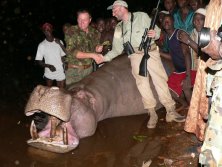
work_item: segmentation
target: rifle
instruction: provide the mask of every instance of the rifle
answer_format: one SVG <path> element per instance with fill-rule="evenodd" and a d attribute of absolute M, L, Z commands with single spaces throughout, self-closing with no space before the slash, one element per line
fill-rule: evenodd
<path fill-rule="evenodd" d="M 147 68 L 147 61 L 150 57 L 150 54 L 149 56 L 148 51 L 150 50 L 151 44 L 150 46 L 152 38 L 148 37 L 147 36 L 148 29 L 146 28 L 142 37 L 142 40 L 139 47 L 140 52 L 143 48 L 144 50 L 144 55 L 141 61 L 139 69 L 139 75 L 146 77 L 147 77 L 148 73 Z M 158 0 L 157 7 L 155 8 L 155 12 L 153 17 L 151 21 L 151 23 L 149 29 L 150 30 L 155 28 L 156 21 L 158 13 L 159 3 L 160 5 L 160 0 Z"/>

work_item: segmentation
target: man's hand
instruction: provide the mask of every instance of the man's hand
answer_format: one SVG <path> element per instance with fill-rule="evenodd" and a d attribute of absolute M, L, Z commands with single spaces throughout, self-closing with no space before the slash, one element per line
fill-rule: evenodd
<path fill-rule="evenodd" d="M 51 71 L 53 72 L 57 70 L 56 69 L 53 65 L 47 65 L 47 66 L 50 70 Z"/>
<path fill-rule="evenodd" d="M 94 60 L 95 60 L 97 64 L 100 64 L 104 62 L 104 56 L 101 54 L 97 54 L 97 55 Z"/>
<path fill-rule="evenodd" d="M 103 49 L 103 45 L 97 45 L 96 47 L 96 51 L 97 53 L 101 53 Z"/>
<path fill-rule="evenodd" d="M 179 31 L 178 34 L 178 40 L 188 45 L 190 43 L 191 39 L 189 35 L 188 33 L 187 35 L 187 33 L 183 31 Z"/>
<path fill-rule="evenodd" d="M 103 62 L 104 62 L 104 56 L 101 54 L 93 53 L 91 56 L 92 60 L 93 58 L 97 64 L 99 64 Z"/>
<path fill-rule="evenodd" d="M 150 30 L 147 32 L 147 36 L 150 38 L 155 38 L 156 34 L 156 31 L 154 30 Z"/>
<path fill-rule="evenodd" d="M 183 88 L 191 88 L 191 80 L 190 76 L 187 76 L 182 82 Z"/>
<path fill-rule="evenodd" d="M 216 60 L 221 59 L 220 52 L 221 52 L 220 49 L 222 49 L 221 47 L 221 43 L 217 38 L 217 31 L 213 30 L 211 32 L 210 30 L 210 35 L 211 39 L 209 43 L 206 47 L 202 48 L 201 50 L 206 53 L 214 60 Z"/>
<path fill-rule="evenodd" d="M 96 61 L 97 64 L 100 64 L 104 62 L 105 60 L 103 55 L 99 55 L 99 57 Z"/>

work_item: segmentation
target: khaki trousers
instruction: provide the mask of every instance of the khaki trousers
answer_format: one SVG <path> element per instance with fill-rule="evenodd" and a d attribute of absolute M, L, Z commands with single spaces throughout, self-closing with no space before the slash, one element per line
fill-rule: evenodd
<path fill-rule="evenodd" d="M 150 76 L 152 80 L 160 101 L 163 104 L 167 111 L 169 111 L 173 109 L 175 105 L 175 101 L 172 99 L 167 83 L 168 78 L 160 58 L 159 52 L 158 48 L 154 50 L 149 52 L 150 57 L 148 60 L 147 65 L 148 73 L 148 77 L 144 77 L 139 75 L 139 68 L 141 60 L 144 54 L 143 52 L 137 52 L 129 56 L 131 64 L 132 69 L 132 73 L 136 81 L 137 86 L 139 91 L 142 96 L 142 100 L 144 105 L 144 108 L 149 110 L 150 109 L 155 108 L 155 107 L 157 103 L 150 86 Z"/>

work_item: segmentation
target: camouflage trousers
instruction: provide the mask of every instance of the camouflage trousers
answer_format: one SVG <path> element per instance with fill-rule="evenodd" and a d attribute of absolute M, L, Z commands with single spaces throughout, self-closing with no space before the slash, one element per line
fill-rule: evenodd
<path fill-rule="evenodd" d="M 69 88 L 72 84 L 77 82 L 89 75 L 91 72 L 92 74 L 93 68 L 92 66 L 86 69 L 70 68 L 65 72 L 66 76 L 66 87 Z"/>
<path fill-rule="evenodd" d="M 208 73 L 207 84 L 212 88 L 206 87 L 208 88 L 208 92 L 211 91 L 212 93 L 211 103 L 210 112 L 208 117 L 208 121 L 205 133 L 205 138 L 203 144 L 201 148 L 201 152 L 199 156 L 199 163 L 207 167 L 222 167 L 222 127 L 222 84 L 221 86 L 222 78 L 222 71 L 215 73 L 215 75 L 217 75 L 219 72 L 221 76 L 214 76 L 213 80 Z"/>

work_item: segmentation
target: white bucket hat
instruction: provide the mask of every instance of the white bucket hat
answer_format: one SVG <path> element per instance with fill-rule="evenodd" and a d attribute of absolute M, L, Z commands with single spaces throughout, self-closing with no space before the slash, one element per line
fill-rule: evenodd
<path fill-rule="evenodd" d="M 202 8 L 200 8 L 196 10 L 195 13 L 201 14 L 205 16 L 206 16 L 206 9 Z"/>
<path fill-rule="evenodd" d="M 128 5 L 125 1 L 121 0 L 118 0 L 114 1 L 113 5 L 110 5 L 108 8 L 107 6 L 107 10 L 111 10 L 113 7 L 113 6 L 117 5 L 122 6 L 128 8 Z"/>

